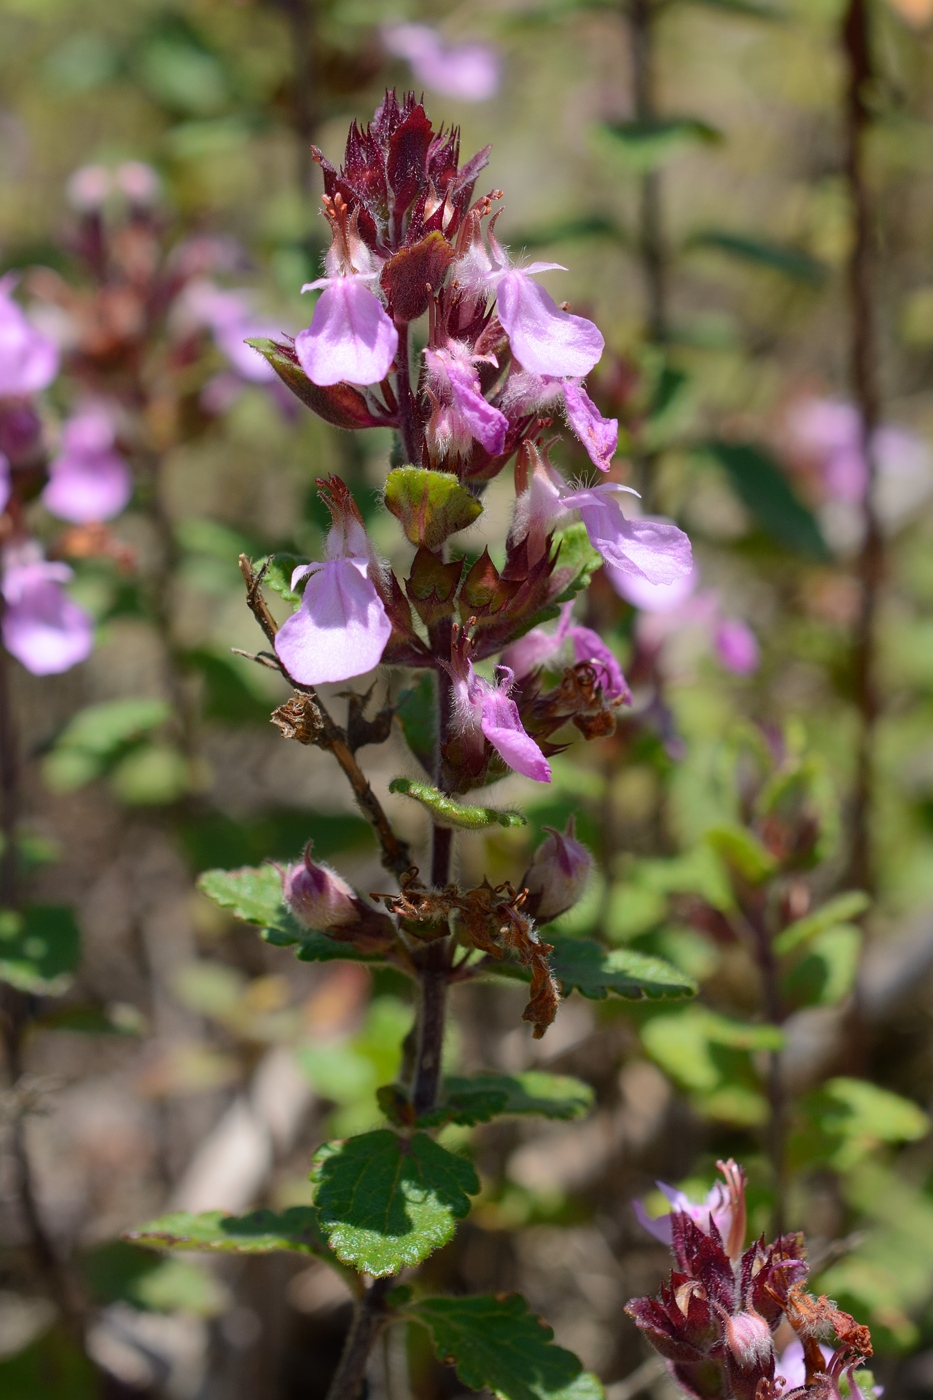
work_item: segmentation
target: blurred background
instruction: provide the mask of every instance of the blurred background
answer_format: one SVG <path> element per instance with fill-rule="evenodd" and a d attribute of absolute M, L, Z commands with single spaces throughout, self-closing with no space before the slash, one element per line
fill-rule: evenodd
<path fill-rule="evenodd" d="M 378 503 L 393 444 L 385 432 L 338 433 L 280 390 L 242 339 L 305 327 L 326 241 L 311 141 L 338 162 L 351 120 L 367 121 L 388 84 L 422 90 L 433 122 L 461 126 L 463 156 L 494 143 L 476 192 L 506 191 L 497 233 L 513 252 L 567 264 L 547 285 L 600 323 L 608 348 L 589 391 L 623 426 L 619 477 L 641 488 L 645 510 L 677 519 L 694 540 L 698 575 L 674 606 L 594 580 L 586 620 L 612 642 L 635 693 L 615 735 L 559 757 L 546 791 L 512 778 L 498 791 L 529 813 L 529 829 L 463 838 L 460 864 L 470 878 L 517 879 L 542 829 L 575 819 L 601 870 L 565 931 L 662 954 L 702 984 L 697 1002 L 641 1004 L 572 996 L 540 1043 L 520 1021 L 521 987 L 459 988 L 450 1066 L 572 1072 L 595 1086 L 597 1107 L 582 1123 L 446 1130 L 474 1152 L 484 1191 L 469 1221 L 424 1270 L 434 1286 L 456 1292 L 519 1289 L 619 1399 L 669 1392 L 621 1309 L 666 1271 L 666 1252 L 634 1219 L 633 1197 L 658 1213 L 657 1177 L 705 1194 L 721 1156 L 748 1166 L 753 1229 L 806 1228 L 818 1286 L 871 1326 L 887 1397 L 933 1395 L 933 496 L 933 5 L 921 0 L 871 0 L 869 65 L 857 75 L 854 117 L 841 0 L 479 0 L 457 6 L 353 0 L 82 0 L 0 2 L 0 269 L 34 330 L 59 345 L 62 366 L 22 423 L 7 403 L 2 451 L 38 474 L 21 516 L 96 627 L 93 654 L 58 674 L 6 662 L 5 752 L 19 755 L 4 832 L 26 921 L 0 929 L 7 1031 L 0 1186 L 0 1393 L 11 1400 L 130 1396 L 223 1400 L 323 1398 L 349 1320 L 349 1294 L 338 1275 L 307 1259 L 161 1256 L 120 1241 L 121 1232 L 168 1209 L 241 1211 L 309 1202 L 308 1159 L 320 1142 L 376 1122 L 375 1089 L 395 1075 L 411 1012 L 404 978 L 343 963 L 306 965 L 224 917 L 194 886 L 203 869 L 296 858 L 308 839 L 362 890 L 386 889 L 373 839 L 324 752 L 286 747 L 267 717 L 286 696 L 278 680 L 230 652 L 261 644 L 244 604 L 237 554 L 317 557 L 326 523 L 313 480 L 335 471 L 351 484 L 380 552 L 395 548 L 395 526 Z M 67 425 L 101 397 L 120 406 L 110 435 L 135 481 L 133 499 L 101 520 L 56 507 L 41 472 L 68 447 Z M 372 1368 L 370 1396 L 433 1400 L 465 1393 L 415 1331 L 391 1333 Z M 779 904 L 798 934 L 777 997 L 742 934 L 748 909 Z M 869 446 L 877 486 L 870 504 L 853 353 L 868 353 L 877 400 Z M 496 482 L 466 549 L 499 548 L 508 522 L 509 485 Z M 377 791 L 410 765 L 398 727 L 362 758 Z M 867 336 L 852 283 L 859 197 L 870 210 L 868 266 L 855 271 L 876 319 Z M 413 843 L 426 828 L 396 799 L 392 815 Z M 773 1128 L 780 1119 L 786 1172 L 775 1193 Z M 801 934 L 809 908 L 857 892 Z"/>

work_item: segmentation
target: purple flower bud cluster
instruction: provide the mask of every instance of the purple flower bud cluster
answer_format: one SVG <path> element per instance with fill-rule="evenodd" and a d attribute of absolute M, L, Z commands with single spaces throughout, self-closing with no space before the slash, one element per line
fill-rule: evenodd
<path fill-rule="evenodd" d="M 745 1174 L 732 1160 L 719 1164 L 726 1184 L 714 1186 L 705 1203 L 697 1205 L 680 1192 L 661 1185 L 672 1207 L 670 1214 L 652 1222 L 639 1206 L 635 1210 L 650 1232 L 670 1245 L 676 1266 L 656 1298 L 636 1298 L 625 1309 L 661 1357 L 682 1392 L 698 1400 L 841 1400 L 844 1377 L 851 1395 L 862 1394 L 856 1371 L 872 1353 L 869 1331 L 828 1299 L 807 1294 L 803 1236 L 787 1233 L 768 1245 L 763 1236 L 746 1248 Z M 834 1336 L 835 1348 L 820 1345 Z M 779 1355 L 775 1339 L 784 1338 Z"/>
<path fill-rule="evenodd" d="M 399 504 L 387 491 L 387 503 L 417 548 L 408 579 L 400 580 L 376 554 L 348 490 L 334 478 L 319 483 L 334 520 L 321 560 L 296 570 L 292 587 L 307 579 L 301 604 L 275 638 L 279 660 L 299 686 L 351 679 L 381 662 L 435 669 L 452 688 L 450 731 L 442 757 L 449 791 L 463 791 L 509 769 L 548 782 L 554 732 L 570 720 L 588 737 L 612 731 L 612 710 L 630 700 L 627 684 L 610 650 L 591 629 L 574 622 L 568 591 L 574 571 L 561 557 L 561 537 L 578 520 L 609 569 L 651 585 L 673 586 L 693 569 L 689 540 L 672 522 L 623 513 L 619 494 L 636 494 L 615 479 L 572 484 L 550 460 L 555 415 L 565 420 L 598 473 L 610 474 L 618 444 L 618 423 L 602 414 L 583 384 L 602 356 L 605 340 L 594 322 L 556 303 L 537 277 L 564 269 L 553 263 L 515 264 L 498 239 L 500 191 L 475 198 L 475 183 L 488 158 L 488 149 L 460 165 L 458 131 L 435 131 L 416 97 L 388 94 L 368 127 L 352 126 L 341 169 L 315 150 L 324 178 L 323 210 L 332 235 L 323 275 L 303 288 L 320 292 L 309 328 L 266 349 L 269 362 L 292 392 L 329 422 L 345 428 L 394 427 L 409 467 L 425 477 L 422 503 Z M 502 564 L 456 555 L 446 541 L 476 517 L 487 483 L 514 462 L 515 504 Z M 456 521 L 443 504 L 459 492 Z M 548 672 L 561 678 L 553 689 L 543 689 Z M 560 616 L 553 633 L 539 623 Z M 479 667 L 502 652 L 499 666 Z"/>

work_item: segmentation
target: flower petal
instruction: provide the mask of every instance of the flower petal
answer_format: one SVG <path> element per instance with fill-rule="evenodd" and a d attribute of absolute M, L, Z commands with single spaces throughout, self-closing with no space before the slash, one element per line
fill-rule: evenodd
<path fill-rule="evenodd" d="M 524 731 L 516 704 L 500 689 L 491 687 L 482 695 L 482 710 L 481 729 L 486 738 L 510 767 L 520 774 L 540 782 L 550 782 L 552 769 L 536 742 Z"/>
<path fill-rule="evenodd" d="M 616 658 L 595 631 L 582 626 L 573 626 L 570 631 L 576 662 L 595 663 L 596 669 L 603 672 L 602 681 L 603 689 L 609 698 L 631 702 L 631 692 Z"/>
<path fill-rule="evenodd" d="M 330 681 L 341 681 L 366 673 L 379 663 L 392 629 L 383 604 L 374 586 L 355 560 L 342 558 L 328 561 L 309 578 L 299 609 L 286 621 L 276 636 L 275 649 L 290 675 L 301 684 L 315 685 Z"/>
<path fill-rule="evenodd" d="M 27 567 L 21 570 L 11 569 L 3 582 L 7 603 L 4 613 L 2 633 L 4 646 L 31 673 L 41 676 L 61 673 L 87 658 L 93 647 L 94 624 L 91 616 L 70 599 L 56 580 L 41 566 Z"/>
<path fill-rule="evenodd" d="M 344 382 L 362 385 L 378 384 L 388 373 L 398 347 L 398 332 L 375 294 L 355 276 L 333 278 L 322 294 L 315 308 L 311 326 L 297 335 L 295 346 L 299 362 L 311 381 L 322 387 Z"/>
<path fill-rule="evenodd" d="M 694 594 L 699 582 L 699 571 L 695 568 L 688 574 L 684 574 L 672 583 L 659 585 L 650 583 L 644 578 L 608 566 L 607 571 L 610 581 L 618 594 L 628 602 L 643 612 L 662 614 L 674 612 Z"/>
<path fill-rule="evenodd" d="M 626 520 L 616 502 L 605 497 L 579 509 L 592 545 L 610 565 L 656 584 L 671 584 L 692 570 L 693 562 L 690 541 L 684 532 L 670 523 L 649 519 Z"/>
<path fill-rule="evenodd" d="M 50 478 L 42 496 L 43 503 L 50 512 L 62 519 L 80 524 L 109 520 L 118 515 L 126 506 L 132 494 L 133 484 L 130 471 L 122 456 L 112 451 L 84 454 L 66 451 L 50 463 Z"/>
<path fill-rule="evenodd" d="M 451 362 L 445 367 L 452 394 L 454 407 L 459 412 L 473 437 L 492 455 L 498 455 L 503 451 L 509 421 L 500 410 L 489 404 L 478 389 L 478 377 L 464 366 Z"/>
<path fill-rule="evenodd" d="M 757 670 L 759 663 L 759 647 L 755 635 L 747 625 L 739 619 L 723 619 L 716 629 L 714 636 L 714 644 L 717 655 L 724 668 L 736 674 L 743 675 L 750 674 Z"/>
<path fill-rule="evenodd" d="M 603 417 L 582 386 L 578 386 L 568 382 L 564 387 L 564 397 L 568 420 L 572 429 L 585 448 L 591 460 L 600 470 L 607 471 L 618 448 L 618 421 Z"/>
<path fill-rule="evenodd" d="M 508 334 L 513 353 L 524 369 L 539 374 L 572 377 L 584 377 L 601 358 L 605 338 L 591 321 L 560 309 L 546 290 L 531 280 L 526 271 L 513 269 L 501 274 L 497 286 L 497 302 L 499 319 Z"/>

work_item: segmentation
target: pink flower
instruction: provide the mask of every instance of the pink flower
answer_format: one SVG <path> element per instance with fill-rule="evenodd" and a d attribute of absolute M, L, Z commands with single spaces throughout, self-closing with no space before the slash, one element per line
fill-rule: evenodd
<path fill-rule="evenodd" d="M 534 374 L 562 378 L 582 378 L 597 364 L 604 348 L 604 338 L 594 323 L 559 308 L 547 292 L 532 280 L 533 275 L 551 270 L 566 270 L 563 265 L 539 262 L 520 268 L 511 267 L 506 254 L 490 228 L 488 234 L 491 256 L 478 238 L 474 239 L 458 266 L 458 278 L 463 285 L 496 292 L 498 318 L 508 335 L 513 355 L 525 370 Z"/>
<path fill-rule="evenodd" d="M 383 42 L 390 53 L 407 61 L 418 84 L 441 95 L 476 102 L 487 100 L 497 93 L 501 79 L 501 62 L 497 51 L 492 45 L 476 41 L 446 46 L 437 31 L 427 25 L 414 23 L 384 25 L 381 31 Z"/>
<path fill-rule="evenodd" d="M 796 402 L 789 411 L 787 421 L 791 450 L 812 460 L 818 470 L 825 496 L 832 501 L 856 506 L 864 500 L 869 475 L 863 448 L 861 416 L 854 404 L 831 398 L 809 398 Z M 901 516 L 926 495 L 931 478 L 931 462 L 928 447 L 915 433 L 892 425 L 881 425 L 873 434 L 871 445 L 878 477 L 878 506 L 884 518 Z"/>
<path fill-rule="evenodd" d="M 704 1234 L 710 1235 L 715 1227 L 730 1258 L 734 1260 L 741 1256 L 746 1232 L 745 1177 L 743 1170 L 731 1159 L 716 1164 L 726 1180 L 714 1184 L 703 1203 L 694 1202 L 683 1192 L 660 1181 L 656 1183 L 672 1207 L 669 1213 L 653 1219 L 649 1217 L 640 1201 L 633 1201 L 633 1209 L 640 1224 L 657 1239 L 670 1246 L 672 1242 L 672 1221 L 675 1214 L 682 1213 L 688 1216 Z"/>
<path fill-rule="evenodd" d="M 0 396 L 24 396 L 39 392 L 50 384 L 59 370 L 59 350 L 55 343 L 31 324 L 22 309 L 11 297 L 17 281 L 16 275 L 11 273 L 0 279 Z"/>
<path fill-rule="evenodd" d="M 519 678 L 529 675 L 540 666 L 544 666 L 562 651 L 571 649 L 576 663 L 584 662 L 593 665 L 607 698 L 626 703 L 631 703 L 631 694 L 624 676 L 615 657 L 596 632 L 572 621 L 573 601 L 563 605 L 557 627 L 552 634 L 541 628 L 532 629 L 502 653 L 502 663 L 512 669 Z"/>
<path fill-rule="evenodd" d="M 66 183 L 66 196 L 72 207 L 82 213 L 92 213 L 97 211 L 104 205 L 112 191 L 113 185 L 111 173 L 107 167 L 99 164 L 93 164 L 80 167 L 73 172 Z"/>
<path fill-rule="evenodd" d="M 348 218 L 347 207 L 338 194 L 332 201 L 325 197 L 325 210 L 332 226 L 333 240 L 326 257 L 326 276 L 304 285 L 302 291 L 325 288 L 315 307 L 311 326 L 297 335 L 295 346 L 300 365 L 313 383 L 323 387 L 345 382 L 366 386 L 380 382 L 387 376 L 398 348 L 398 332 L 379 299 L 367 284 L 377 282 L 380 274 L 373 255 L 358 234 L 356 211 Z"/>
<path fill-rule="evenodd" d="M 89 403 L 67 421 L 63 429 L 61 449 L 49 465 L 50 479 L 43 493 L 43 502 L 49 511 L 65 520 L 81 524 L 111 519 L 122 511 L 130 499 L 133 487 L 131 473 L 124 459 L 113 447 L 115 436 L 112 420 L 104 407 Z"/>
<path fill-rule="evenodd" d="M 335 521 L 326 541 L 326 560 L 295 568 L 291 581 L 292 590 L 303 577 L 308 579 L 299 608 L 283 625 L 275 638 L 275 649 L 290 676 L 301 684 L 312 685 L 345 680 L 365 673 L 378 665 L 393 628 L 371 576 L 379 567 L 361 521 L 341 505 L 334 509 Z"/>
<path fill-rule="evenodd" d="M 568 421 L 573 431 L 586 450 L 592 462 L 602 471 L 608 470 L 618 447 L 618 420 L 603 418 L 583 387 L 580 379 L 564 379 L 518 371 L 511 374 L 505 388 L 502 399 L 503 410 L 512 418 L 518 418 L 545 406 L 562 397 Z"/>
<path fill-rule="evenodd" d="M 503 451 L 508 425 L 507 417 L 484 398 L 475 364 L 476 357 L 471 356 L 468 347 L 451 341 L 445 348 L 424 350 L 427 368 L 427 389 L 437 406 L 428 429 L 429 437 L 439 454 L 462 458 L 467 456 L 474 438 L 494 457 Z"/>
<path fill-rule="evenodd" d="M 477 675 L 467 653 L 465 637 L 459 647 L 454 647 L 451 663 L 443 663 L 453 679 L 454 703 L 454 722 L 457 733 L 471 746 L 481 749 L 484 737 L 512 769 L 538 782 L 550 782 L 551 768 L 539 746 L 524 730 L 516 703 L 508 697 L 515 675 L 508 666 L 497 667 L 498 677 L 494 684 Z"/>
<path fill-rule="evenodd" d="M 614 589 L 627 601 L 639 609 L 636 633 L 641 644 L 652 651 L 658 650 L 669 639 L 685 634 L 694 642 L 699 640 L 703 647 L 711 647 L 725 669 L 741 675 L 753 673 L 759 665 L 760 651 L 755 635 L 743 620 L 724 615 L 718 593 L 712 589 L 699 590 L 699 569 L 695 568 L 671 584 L 659 585 L 612 568 L 606 570 Z"/>
<path fill-rule="evenodd" d="M 89 614 L 68 598 L 60 585 L 72 578 L 72 571 L 66 564 L 43 560 L 37 544 L 29 544 L 7 552 L 3 564 L 2 590 L 4 602 L 2 630 L 4 647 L 29 671 L 40 676 L 61 673 L 87 658 L 93 647 L 93 622 Z"/>
<path fill-rule="evenodd" d="M 183 320 L 208 327 L 218 348 L 241 378 L 255 383 L 274 383 L 277 379 L 275 372 L 259 351 L 244 343 L 249 338 L 276 337 L 280 332 L 280 327 L 262 319 L 252 310 L 249 294 L 241 290 L 221 289 L 205 277 L 191 282 L 185 290 L 181 314 Z"/>
<path fill-rule="evenodd" d="M 756 637 L 749 627 L 739 619 L 723 618 L 715 630 L 714 645 L 717 656 L 725 669 L 740 675 L 751 674 L 757 670 L 760 659 L 760 651 Z"/>
<path fill-rule="evenodd" d="M 114 172 L 114 185 L 126 198 L 132 204 L 140 208 L 144 208 L 156 205 L 159 201 L 161 194 L 161 182 L 158 174 L 152 166 L 144 162 L 134 160 L 121 163 Z"/>

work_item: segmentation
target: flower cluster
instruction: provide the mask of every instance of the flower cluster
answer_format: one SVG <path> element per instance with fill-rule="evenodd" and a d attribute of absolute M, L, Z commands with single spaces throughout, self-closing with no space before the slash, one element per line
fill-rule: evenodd
<path fill-rule="evenodd" d="M 611 476 L 619 424 L 600 415 L 583 382 L 600 359 L 605 340 L 593 322 L 558 304 L 537 279 L 558 264 L 514 264 L 497 237 L 500 191 L 475 198 L 474 185 L 489 156 L 485 150 L 461 166 L 457 131 L 435 132 L 418 100 L 389 93 L 368 127 L 352 126 L 340 170 L 315 151 L 324 179 L 323 211 L 332 234 L 323 276 L 304 288 L 320 292 L 310 325 L 292 341 L 256 342 L 284 383 L 321 417 L 342 428 L 391 427 L 397 431 L 408 465 L 389 473 L 384 499 L 416 550 L 408 578 L 400 580 L 376 554 L 356 505 L 337 478 L 318 482 L 334 520 L 322 559 L 295 571 L 293 586 L 307 578 L 300 607 L 278 632 L 275 649 L 286 673 L 300 686 L 347 680 L 382 662 L 435 670 L 451 688 L 450 727 L 439 739 L 444 787 L 459 792 L 511 770 L 547 782 L 558 729 L 572 721 L 587 737 L 611 731 L 613 710 L 629 701 L 628 687 L 611 652 L 592 630 L 572 620 L 572 599 L 583 581 L 562 542 L 581 526 L 590 547 L 608 567 L 649 584 L 671 585 L 692 571 L 690 542 L 673 523 L 624 514 L 619 496 L 633 492 Z M 484 551 L 479 559 L 451 556 L 447 541 L 481 514 L 485 485 L 514 461 L 516 500 L 501 567 Z M 604 481 L 570 483 L 549 458 L 555 416 L 564 418 Z M 504 651 L 499 665 L 484 674 L 479 663 Z M 425 342 L 419 350 L 411 329 L 422 320 Z M 545 690 L 544 676 L 557 671 L 558 684 Z M 556 632 L 540 625 L 559 615 Z"/>
<path fill-rule="evenodd" d="M 841 1400 L 843 1381 L 848 1383 L 848 1395 L 862 1395 L 859 1368 L 872 1353 L 869 1331 L 825 1297 L 811 1296 L 804 1287 L 807 1272 L 802 1235 L 787 1233 L 768 1245 L 763 1236 L 745 1248 L 746 1215 L 743 1171 L 732 1161 L 719 1163 L 726 1185 L 714 1187 L 706 1202 L 697 1207 L 679 1192 L 663 1187 L 673 1210 L 659 1221 L 648 1221 L 642 1210 L 638 1215 L 653 1233 L 670 1244 L 676 1265 L 658 1297 L 634 1299 L 625 1309 L 662 1357 L 682 1392 L 701 1400 Z M 832 1349 L 820 1344 L 834 1340 Z"/>

